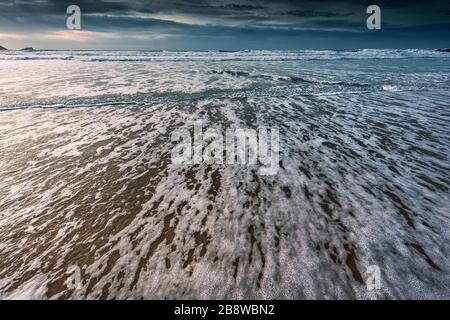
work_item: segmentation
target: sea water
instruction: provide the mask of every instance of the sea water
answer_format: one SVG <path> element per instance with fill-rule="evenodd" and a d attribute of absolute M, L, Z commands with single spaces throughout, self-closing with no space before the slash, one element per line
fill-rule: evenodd
<path fill-rule="evenodd" d="M 321 298 L 450 298 L 450 208 L 450 57 L 448 53 L 415 49 L 405 50 L 189 52 L 151 51 L 48 51 L 0 53 L 0 298 L 221 298 L 228 299 L 251 298 Z M 230 128 L 277 128 L 280 138 L 280 166 L 275 175 L 259 176 L 259 164 L 248 166 L 202 163 L 182 166 L 171 163 L 172 133 L 178 129 L 191 130 L 196 122 L 223 132 Z M 380 270 L 380 288 L 369 288 L 366 283 L 374 266 Z"/>

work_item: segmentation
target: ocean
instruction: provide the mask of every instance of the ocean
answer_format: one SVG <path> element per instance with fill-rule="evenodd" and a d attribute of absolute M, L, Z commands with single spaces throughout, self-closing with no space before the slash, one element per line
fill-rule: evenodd
<path fill-rule="evenodd" d="M 427 298 L 450 299 L 450 54 L 433 50 L 363 50 L 339 51 L 239 51 L 235 52 L 131 51 L 0 51 L 0 299 L 75 299 L 385 299 Z M 259 175 L 260 163 L 249 165 L 210 163 L 176 165 L 171 161 L 172 133 L 180 129 L 191 130 L 198 120 L 204 127 L 224 131 L 230 128 L 277 128 L 280 139 L 279 169 L 275 175 Z M 379 286 L 374 289 L 367 285 L 374 269 L 379 270 Z"/>

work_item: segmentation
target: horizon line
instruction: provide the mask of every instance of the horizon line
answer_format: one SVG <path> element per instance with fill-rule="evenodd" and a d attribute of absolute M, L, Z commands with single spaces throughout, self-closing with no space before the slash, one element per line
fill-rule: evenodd
<path fill-rule="evenodd" d="M 354 48 L 338 49 L 323 49 L 325 48 L 317 49 L 115 49 L 64 49 L 42 48 L 25 47 L 20 49 L 9 49 L 1 45 L 0 46 L 0 52 L 5 51 L 27 52 L 40 51 L 137 51 L 160 52 L 166 51 L 171 52 L 184 52 L 188 51 L 201 52 L 222 52 L 224 53 L 229 52 L 256 51 L 344 51 L 367 50 L 410 50 L 414 49 L 431 50 L 450 50 L 450 47 L 428 47 L 424 48 L 416 47 L 401 48 L 391 47 L 379 47 L 375 48 L 365 47 Z"/>

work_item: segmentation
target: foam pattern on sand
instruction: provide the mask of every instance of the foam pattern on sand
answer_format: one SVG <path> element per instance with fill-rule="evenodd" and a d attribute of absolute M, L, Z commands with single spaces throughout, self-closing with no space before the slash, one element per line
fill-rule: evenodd
<path fill-rule="evenodd" d="M 449 298 L 449 186 L 450 115 L 448 91 L 402 92 L 388 90 L 360 95 L 345 94 L 317 96 L 210 98 L 135 106 L 85 107 L 66 109 L 23 109 L 0 112 L 0 298 L 227 298 Z M 256 166 L 206 164 L 174 167 L 169 156 L 173 146 L 169 135 L 177 128 L 190 128 L 199 118 L 207 126 L 224 130 L 231 126 L 254 128 L 261 126 L 279 128 L 281 140 L 280 171 L 274 176 L 259 176 Z M 373 292 L 366 289 L 366 267 L 378 264 L 382 273 L 382 288 Z M 81 286 L 77 289 L 68 288 L 68 268 L 80 267 Z"/>

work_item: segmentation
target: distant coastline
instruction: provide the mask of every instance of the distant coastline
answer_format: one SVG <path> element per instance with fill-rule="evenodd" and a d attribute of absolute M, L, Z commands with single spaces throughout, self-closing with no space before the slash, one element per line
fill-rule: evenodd
<path fill-rule="evenodd" d="M 20 51 L 29 52 L 38 51 L 36 50 L 32 47 L 26 47 L 19 50 L 10 50 L 0 45 L 0 51 Z"/>
<path fill-rule="evenodd" d="M 9 49 L 1 45 L 0 46 L 0 51 L 19 51 L 24 52 L 47 51 L 133 51 L 156 52 L 187 52 L 185 51 L 194 52 L 209 52 L 211 51 L 223 53 L 233 53 L 251 51 L 274 51 L 267 49 L 256 49 L 252 50 L 248 49 L 238 50 L 227 50 L 223 49 L 217 50 L 179 50 L 171 49 L 173 50 L 157 49 L 93 49 L 36 49 L 32 47 L 27 47 L 20 49 L 15 50 L 13 49 Z M 360 48 L 358 49 L 304 49 L 298 50 L 280 49 L 275 51 L 326 51 L 347 52 L 349 51 L 356 52 L 367 49 L 380 50 L 384 50 L 388 49 L 395 50 L 401 50 L 420 49 L 418 48 Z M 438 52 L 445 52 L 450 53 L 450 48 L 422 48 L 425 50 L 434 50 Z"/>

